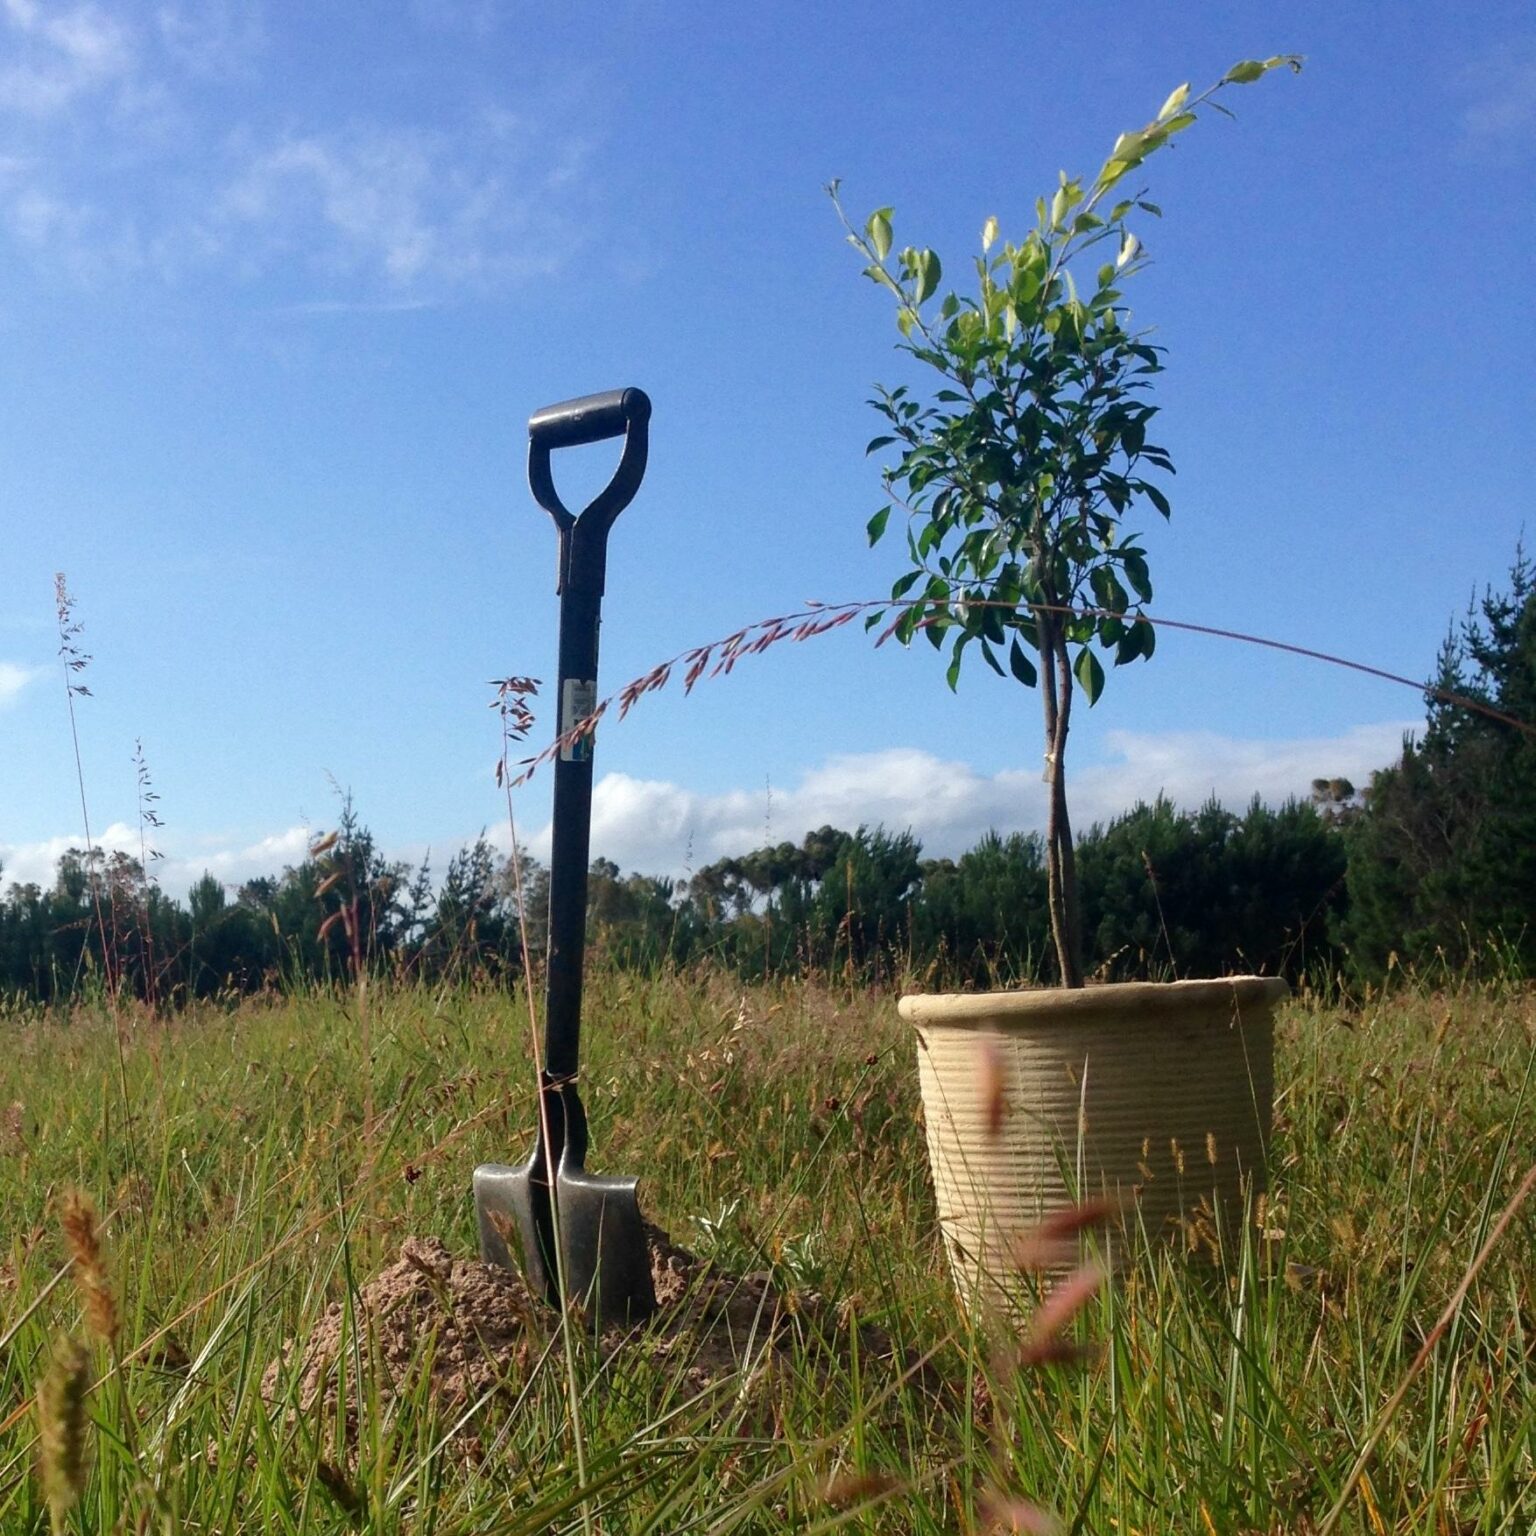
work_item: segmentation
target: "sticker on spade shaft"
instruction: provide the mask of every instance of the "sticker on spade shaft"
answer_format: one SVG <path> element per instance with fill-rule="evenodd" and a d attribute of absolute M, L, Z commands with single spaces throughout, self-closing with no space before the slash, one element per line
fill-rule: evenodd
<path fill-rule="evenodd" d="M 595 712 L 597 705 L 596 680 L 566 679 L 563 686 L 560 715 L 560 734 L 562 738 Z M 583 762 L 591 760 L 593 745 L 593 731 L 589 731 L 576 740 L 561 746 L 560 757 L 561 762 Z"/>

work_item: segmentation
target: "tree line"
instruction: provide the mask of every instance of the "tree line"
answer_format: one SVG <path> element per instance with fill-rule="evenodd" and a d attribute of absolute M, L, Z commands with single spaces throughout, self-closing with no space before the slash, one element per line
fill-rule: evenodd
<path fill-rule="evenodd" d="M 1234 812 L 1215 802 L 1185 811 L 1160 798 L 1082 835 L 1077 854 L 1090 973 L 1103 980 L 1209 976 L 1242 971 L 1377 983 L 1392 972 L 1536 976 L 1536 571 L 1518 552 L 1506 593 L 1487 593 L 1450 632 L 1438 658 L 1425 731 L 1360 791 L 1343 779 L 1316 779 L 1310 799 Z M 510 983 L 542 955 L 548 872 L 524 856 L 521 882 L 484 837 L 453 855 L 439 883 L 430 869 L 387 860 L 348 801 L 336 829 L 292 868 L 229 889 L 206 873 L 181 902 L 165 894 L 131 855 L 72 849 L 60 859 L 52 887 L 12 883 L 0 899 L 0 996 L 56 1004 L 97 990 L 161 1006 L 383 974 L 401 981 Z M 879 984 L 911 979 L 932 987 L 1054 982 L 1044 839 L 1034 833 L 990 834 L 957 859 L 927 858 L 910 832 L 824 827 L 804 837 L 706 865 L 684 881 L 630 874 L 599 858 L 589 872 L 590 943 L 621 966 L 722 964 L 750 977 L 821 972 Z"/>

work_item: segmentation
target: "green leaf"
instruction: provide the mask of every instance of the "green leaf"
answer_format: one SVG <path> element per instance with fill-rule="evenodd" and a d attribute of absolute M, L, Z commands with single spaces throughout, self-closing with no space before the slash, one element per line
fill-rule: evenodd
<path fill-rule="evenodd" d="M 1095 567 L 1090 574 L 1090 582 L 1097 606 L 1113 613 L 1123 612 L 1127 605 L 1126 595 L 1110 569 L 1101 565 Z"/>
<path fill-rule="evenodd" d="M 1158 117 L 1160 121 L 1168 119 L 1180 111 L 1189 95 L 1190 85 L 1186 82 L 1175 89 L 1167 99 L 1158 113 Z"/>
<path fill-rule="evenodd" d="M 1057 191 L 1052 200 L 1050 214 L 1050 224 L 1053 229 L 1059 229 L 1071 205 L 1067 188 L 1063 186 Z"/>
<path fill-rule="evenodd" d="M 1115 264 L 1117 268 L 1122 268 L 1129 262 L 1134 260 L 1140 249 L 1140 241 L 1136 235 L 1128 231 L 1125 235 Z"/>
<path fill-rule="evenodd" d="M 1124 568 L 1128 579 L 1142 601 L 1151 601 L 1152 590 L 1148 568 L 1144 557 L 1139 551 L 1127 551 L 1124 556 Z"/>
<path fill-rule="evenodd" d="M 1171 506 L 1165 494 L 1158 487 L 1143 481 L 1142 489 L 1160 513 L 1166 518 L 1171 517 Z"/>
<path fill-rule="evenodd" d="M 868 542 L 872 548 L 884 534 L 891 510 L 891 506 L 887 505 L 879 510 L 869 521 L 867 525 Z"/>
<path fill-rule="evenodd" d="M 963 656 L 963 649 L 970 637 L 966 635 L 961 637 L 955 644 L 950 663 L 946 671 L 946 681 L 952 692 L 957 691 L 958 682 L 961 672 Z"/>
<path fill-rule="evenodd" d="M 1112 157 L 1102 168 L 1097 179 L 1097 184 L 1101 191 L 1106 191 L 1119 182 L 1132 167 L 1133 162 Z"/>
<path fill-rule="evenodd" d="M 1009 648 L 1009 667 L 1014 677 L 1027 687 L 1035 687 L 1038 681 L 1038 674 L 1035 665 L 1024 652 L 1017 636 L 1013 636 Z"/>
<path fill-rule="evenodd" d="M 892 241 L 891 217 L 893 210 L 888 207 L 876 211 L 870 217 L 866 226 L 866 233 L 878 259 L 883 262 L 890 252 Z"/>
<path fill-rule="evenodd" d="M 1015 268 L 1011 289 L 1014 303 L 1020 307 L 1030 305 L 1038 295 L 1042 287 L 1043 271 L 1032 261 L 1022 261 Z"/>
<path fill-rule="evenodd" d="M 1079 653 L 1073 668 L 1074 673 L 1091 706 L 1095 703 L 1102 692 L 1105 680 L 1104 670 L 1093 651 L 1084 648 Z"/>
<path fill-rule="evenodd" d="M 1254 60 L 1245 60 L 1231 67 L 1223 78 L 1222 83 L 1241 84 L 1251 83 L 1261 78 L 1266 71 L 1265 63 Z"/>
<path fill-rule="evenodd" d="M 991 216 L 985 221 L 982 232 L 982 244 L 984 253 L 988 251 L 998 238 L 999 228 L 998 220 L 995 216 Z"/>
<path fill-rule="evenodd" d="M 881 435 L 871 440 L 866 448 L 866 456 L 896 441 L 895 437 L 888 435 Z"/>
<path fill-rule="evenodd" d="M 920 304 L 927 301 L 936 290 L 941 279 L 942 270 L 940 259 L 935 251 L 924 249 L 917 258 L 918 289 L 916 301 Z"/>

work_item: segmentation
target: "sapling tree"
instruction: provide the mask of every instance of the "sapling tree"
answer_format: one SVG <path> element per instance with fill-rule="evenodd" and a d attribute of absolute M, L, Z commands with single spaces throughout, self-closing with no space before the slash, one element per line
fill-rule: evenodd
<path fill-rule="evenodd" d="M 947 680 L 955 688 L 969 647 L 995 671 L 1041 691 L 1048 793 L 1046 840 L 1051 930 L 1062 984 L 1083 985 L 1082 940 L 1064 760 L 1076 690 L 1094 704 L 1105 685 L 1104 653 L 1117 665 L 1152 657 L 1156 635 L 1141 606 L 1153 596 L 1146 551 L 1125 528 L 1126 516 L 1145 502 L 1166 518 L 1171 509 L 1165 492 L 1147 475 L 1174 472 L 1168 453 L 1151 440 L 1150 382 L 1161 369 L 1161 349 L 1130 327 L 1122 291 L 1147 263 L 1131 219 L 1161 213 L 1143 194 L 1122 189 L 1150 155 L 1175 140 L 1226 87 L 1249 83 L 1282 66 L 1300 69 L 1294 55 L 1239 63 L 1199 97 L 1180 85 L 1146 127 L 1120 136 L 1092 181 L 1061 175 L 1053 195 L 1036 203 L 1037 224 L 1017 243 L 1001 240 L 996 218 L 985 222 L 974 292 L 939 295 L 943 267 L 934 250 L 894 247 L 891 208 L 880 208 L 858 229 L 843 214 L 836 182 L 828 190 L 871 279 L 895 298 L 902 348 L 942 381 L 928 397 L 907 385 L 878 389 L 873 403 L 889 425 L 868 451 L 897 448 L 900 458 L 882 472 L 889 501 L 868 523 L 871 545 L 885 536 L 893 509 L 905 512 L 909 566 L 892 587 L 894 621 L 878 610 L 868 621 L 906 644 L 920 634 L 948 657 Z"/>

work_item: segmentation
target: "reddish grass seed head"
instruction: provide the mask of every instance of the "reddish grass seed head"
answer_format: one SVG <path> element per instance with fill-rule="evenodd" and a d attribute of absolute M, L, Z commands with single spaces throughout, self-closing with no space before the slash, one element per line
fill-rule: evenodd
<path fill-rule="evenodd" d="M 984 1496 L 981 1509 L 984 1530 L 992 1536 L 1059 1536 L 1063 1529 L 1061 1522 L 1047 1510 L 1031 1501 L 1006 1495 L 999 1492 L 993 1492 Z"/>
<path fill-rule="evenodd" d="M 995 1139 L 1000 1134 L 1007 1111 L 1005 1091 L 1006 1073 L 1001 1040 L 994 1034 L 987 1033 L 978 1037 L 976 1055 L 977 1091 L 987 1135 Z"/>
<path fill-rule="evenodd" d="M 1075 1262 L 1082 1233 L 1105 1226 L 1120 1213 L 1118 1202 L 1108 1199 L 1097 1199 L 1061 1209 L 1050 1214 L 1034 1227 L 1014 1237 L 1011 1246 L 1013 1262 L 1020 1271 L 1031 1272 L 1063 1267 Z"/>
<path fill-rule="evenodd" d="M 846 1473 L 837 1475 L 830 1479 L 823 1492 L 824 1502 L 836 1509 L 843 1509 L 872 1502 L 892 1492 L 900 1486 L 900 1480 L 892 1474 L 879 1471 L 861 1473 Z"/>
<path fill-rule="evenodd" d="M 1050 1292 L 1032 1317 L 1026 1342 L 1037 1344 L 1057 1336 L 1098 1292 L 1105 1279 L 1105 1272 L 1097 1263 L 1089 1263 L 1077 1269 Z"/>
<path fill-rule="evenodd" d="M 93 1201 L 82 1191 L 72 1189 L 65 1192 L 60 1204 L 60 1221 L 90 1330 L 105 1343 L 115 1346 L 120 1326 L 118 1312 L 103 1262 L 97 1212 Z"/>

